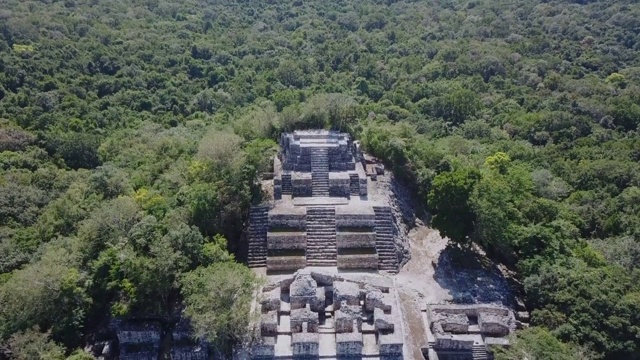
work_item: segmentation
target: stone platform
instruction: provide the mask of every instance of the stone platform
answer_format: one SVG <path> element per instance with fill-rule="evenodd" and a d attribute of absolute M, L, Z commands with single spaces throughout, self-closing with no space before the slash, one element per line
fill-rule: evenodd
<path fill-rule="evenodd" d="M 384 271 L 395 273 L 398 268 L 398 253 L 394 240 L 397 231 L 391 211 L 387 204 L 368 201 L 368 179 L 364 169 L 364 157 L 357 142 L 352 142 L 348 134 L 322 130 L 313 130 L 282 134 L 280 139 L 281 151 L 274 161 L 273 200 L 252 209 L 249 219 L 249 266 L 254 267 L 266 266 L 268 272 L 292 272 L 310 266 L 336 267 L 341 270 Z"/>
<path fill-rule="evenodd" d="M 490 350 L 490 345 L 501 346 L 509 346 L 509 341 L 507 336 L 516 330 L 517 322 L 512 310 L 502 306 L 492 304 L 452 305 L 430 304 L 426 306 L 424 319 L 425 325 L 428 330 L 428 348 L 422 350 L 428 360 L 440 360 L 453 358 L 457 359 L 484 360 L 492 359 L 493 355 Z"/>
<path fill-rule="evenodd" d="M 252 359 L 358 359 L 362 358 L 381 359 L 402 359 L 404 353 L 402 317 L 392 280 L 379 275 L 361 277 L 357 275 L 343 275 L 324 269 L 305 269 L 288 276 L 275 276 L 263 289 L 261 295 L 256 303 L 256 310 L 260 315 L 260 323 L 250 352 Z"/>
<path fill-rule="evenodd" d="M 291 201 L 294 206 L 328 206 L 345 205 L 349 204 L 350 200 L 346 198 L 330 197 L 311 197 L 307 198 L 304 197 L 300 198 L 296 198 Z"/>

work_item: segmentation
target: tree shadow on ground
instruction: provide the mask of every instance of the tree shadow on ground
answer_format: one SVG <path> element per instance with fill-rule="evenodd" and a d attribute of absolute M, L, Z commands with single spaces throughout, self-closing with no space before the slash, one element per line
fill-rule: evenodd
<path fill-rule="evenodd" d="M 450 292 L 454 303 L 463 304 L 492 303 L 498 303 L 512 308 L 515 303 L 515 293 L 508 280 L 499 270 L 495 264 L 485 257 L 468 247 L 462 247 L 455 244 L 450 244 L 440 253 L 435 271 L 434 278 L 439 285 Z"/>

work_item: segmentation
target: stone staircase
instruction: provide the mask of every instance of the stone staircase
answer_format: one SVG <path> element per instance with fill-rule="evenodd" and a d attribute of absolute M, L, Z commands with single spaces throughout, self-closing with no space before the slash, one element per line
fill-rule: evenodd
<path fill-rule="evenodd" d="M 360 195 L 360 190 L 359 179 L 358 174 L 352 174 L 349 174 L 350 180 L 350 195 L 356 197 Z"/>
<path fill-rule="evenodd" d="M 337 266 L 336 226 L 335 215 L 335 209 L 330 207 L 308 207 L 306 220 L 307 240 L 306 254 L 307 266 Z"/>
<path fill-rule="evenodd" d="M 317 197 L 329 197 L 329 172 L 328 149 L 323 147 L 315 147 L 311 148 L 310 157 L 312 180 L 312 196 Z"/>
<path fill-rule="evenodd" d="M 287 195 L 291 195 L 292 193 L 292 189 L 291 174 L 282 174 L 282 194 Z"/>
<path fill-rule="evenodd" d="M 249 228 L 248 251 L 248 267 L 262 267 L 266 266 L 267 246 L 268 214 L 268 206 L 255 206 L 250 209 L 249 216 Z"/>
<path fill-rule="evenodd" d="M 474 344 L 472 348 L 472 355 L 474 360 L 489 360 L 490 358 L 485 345 L 483 344 Z"/>
<path fill-rule="evenodd" d="M 376 249 L 379 261 L 378 269 L 392 273 L 398 273 L 398 260 L 393 235 L 393 216 L 389 207 L 374 206 L 376 239 Z"/>

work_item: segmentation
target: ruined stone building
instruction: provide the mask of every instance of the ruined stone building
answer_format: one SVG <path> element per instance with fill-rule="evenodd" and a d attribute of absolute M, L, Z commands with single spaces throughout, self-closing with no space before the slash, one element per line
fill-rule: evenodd
<path fill-rule="evenodd" d="M 274 160 L 273 199 L 251 209 L 249 221 L 249 266 L 266 268 L 268 283 L 257 296 L 254 310 L 259 316 L 248 358 L 255 359 L 352 359 L 368 358 L 398 360 L 403 358 L 403 332 L 399 306 L 392 279 L 385 275 L 398 271 L 398 257 L 394 241 L 394 221 L 389 204 L 371 202 L 368 197 L 369 183 L 362 154 L 357 143 L 352 141 L 346 133 L 318 130 L 283 134 L 280 139 L 281 151 Z"/>
<path fill-rule="evenodd" d="M 426 317 L 425 321 L 429 330 L 428 348 L 423 350 L 426 359 L 433 360 L 486 360 L 494 358 L 490 346 L 508 346 L 509 342 L 506 337 L 516 329 L 517 322 L 512 310 L 498 305 L 488 304 L 475 304 L 473 305 L 428 305 L 426 309 Z"/>
<path fill-rule="evenodd" d="M 276 277 L 264 288 L 258 304 L 260 322 L 255 341 L 252 345 L 251 359 L 354 359 L 371 358 L 383 360 L 403 360 L 403 332 L 397 297 L 392 287 L 394 282 L 389 278 L 374 275 L 367 277 L 352 273 L 346 274 L 332 273 L 322 269 L 314 270 L 304 269 L 292 275 Z"/>
<path fill-rule="evenodd" d="M 250 215 L 248 263 L 253 267 L 265 266 L 269 272 L 280 271 L 293 271 L 310 266 L 324 266 L 355 270 L 381 270 L 389 272 L 398 272 L 398 257 L 393 238 L 393 219 L 389 205 L 368 201 L 368 181 L 362 154 L 357 143 L 351 141 L 348 134 L 330 131 L 316 130 L 312 131 L 298 131 L 282 135 L 280 140 L 281 150 L 274 161 L 273 202 L 252 208 Z"/>

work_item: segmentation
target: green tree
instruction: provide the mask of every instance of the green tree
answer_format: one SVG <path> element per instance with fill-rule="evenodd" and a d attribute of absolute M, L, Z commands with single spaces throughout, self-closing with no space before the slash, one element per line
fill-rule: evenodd
<path fill-rule="evenodd" d="M 201 267 L 185 275 L 181 281 L 182 293 L 185 299 L 186 308 L 185 312 L 192 322 L 196 336 L 201 339 L 209 341 L 229 351 L 229 345 L 241 340 L 249 331 L 251 305 L 257 283 L 256 277 L 249 269 L 242 265 L 230 262 L 221 262 L 205 267 Z"/>
<path fill-rule="evenodd" d="M 524 359 L 547 360 L 583 360 L 592 359 L 591 354 L 581 349 L 566 344 L 557 339 L 551 332 L 539 327 L 533 327 L 516 332 L 510 338 L 510 347 L 496 347 L 492 349 L 494 351 L 496 360 L 520 360 Z"/>
<path fill-rule="evenodd" d="M 474 225 L 475 215 L 469 201 L 471 195 L 475 186 L 480 179 L 480 172 L 474 169 L 463 168 L 452 171 L 443 172 L 435 176 L 432 182 L 432 186 L 427 198 L 427 203 L 434 212 L 432 223 L 433 226 L 440 231 L 442 235 L 446 236 L 457 242 L 465 242 L 467 236 L 474 230 Z"/>
<path fill-rule="evenodd" d="M 20 360 L 61 360 L 65 359 L 64 352 L 64 347 L 51 340 L 49 332 L 44 333 L 40 332 L 38 328 L 34 327 L 35 328 L 15 333 L 7 341 L 6 345 L 11 354 L 11 359 Z"/>

